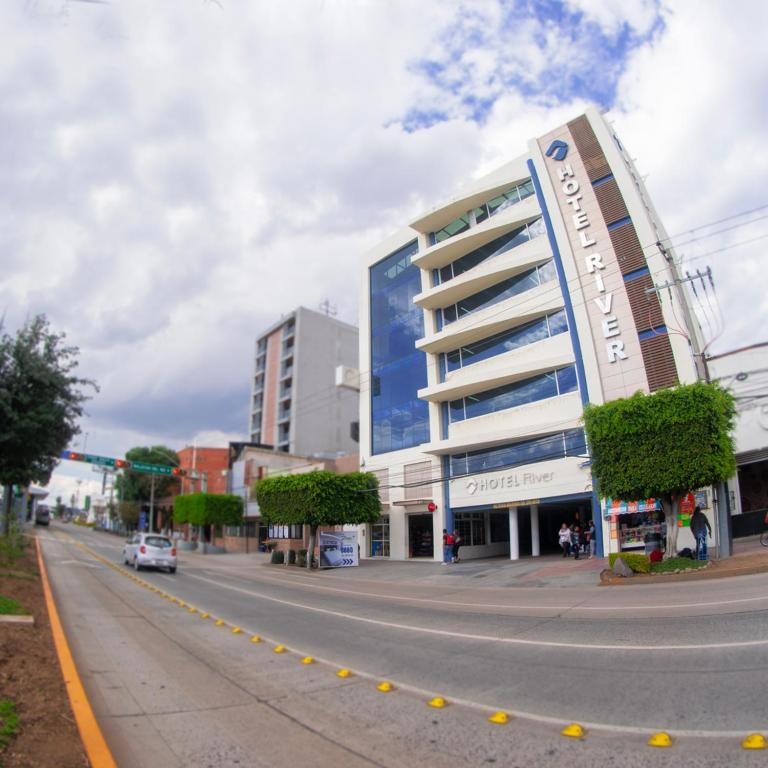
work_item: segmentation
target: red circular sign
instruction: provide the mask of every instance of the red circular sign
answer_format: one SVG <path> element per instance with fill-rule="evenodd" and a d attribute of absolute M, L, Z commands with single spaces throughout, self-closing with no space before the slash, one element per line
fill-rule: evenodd
<path fill-rule="evenodd" d="M 433 512 L 437 509 L 437 505 L 433 502 L 429 502 L 427 505 L 427 508 L 429 512 Z"/>

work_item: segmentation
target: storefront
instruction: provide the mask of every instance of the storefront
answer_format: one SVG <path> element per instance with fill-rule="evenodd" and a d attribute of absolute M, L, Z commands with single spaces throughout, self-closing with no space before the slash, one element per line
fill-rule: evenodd
<path fill-rule="evenodd" d="M 609 499 L 604 500 L 603 512 L 604 520 L 610 527 L 610 552 L 643 552 L 648 555 L 654 550 L 666 551 L 667 527 L 664 514 L 660 500 L 652 499 L 630 502 Z M 690 516 L 698 505 L 705 513 L 709 508 L 709 494 L 706 490 L 686 495 L 680 502 L 677 522 L 678 529 L 690 529 Z M 678 548 L 682 545 L 678 540 Z"/>

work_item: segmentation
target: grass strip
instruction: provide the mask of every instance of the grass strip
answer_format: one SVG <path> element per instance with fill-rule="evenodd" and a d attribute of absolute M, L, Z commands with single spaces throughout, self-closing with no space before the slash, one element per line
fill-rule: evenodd
<path fill-rule="evenodd" d="M 12 700 L 4 699 L 0 701 L 0 750 L 4 750 L 8 745 L 13 737 L 20 731 L 20 722 L 15 703 Z"/>
<path fill-rule="evenodd" d="M 25 613 L 24 609 L 22 607 L 16 600 L 0 595 L 0 615 L 21 615 Z"/>
<path fill-rule="evenodd" d="M 658 562 L 652 562 L 650 568 L 650 573 L 667 573 L 677 571 L 695 570 L 704 567 L 708 565 L 708 561 L 693 560 L 685 557 L 674 557 Z"/>

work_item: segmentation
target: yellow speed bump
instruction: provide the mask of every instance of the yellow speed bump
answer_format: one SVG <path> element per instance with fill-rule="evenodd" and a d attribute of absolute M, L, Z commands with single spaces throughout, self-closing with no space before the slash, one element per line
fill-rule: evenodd
<path fill-rule="evenodd" d="M 759 733 L 751 733 L 741 743 L 742 748 L 750 750 L 764 749 L 768 748 L 768 744 L 765 737 Z"/>
<path fill-rule="evenodd" d="M 283 653 L 287 650 L 285 646 L 281 644 L 279 644 L 273 649 L 275 654 L 276 653 Z"/>
<path fill-rule="evenodd" d="M 217 619 L 215 622 L 215 626 L 225 626 L 225 623 L 223 619 Z"/>
<path fill-rule="evenodd" d="M 238 627 L 233 627 L 231 631 L 234 634 L 238 634 L 242 633 L 242 629 Z"/>
<path fill-rule="evenodd" d="M 200 618 L 205 619 L 206 619 L 209 617 L 209 613 L 207 612 L 201 612 L 200 614 Z"/>
<path fill-rule="evenodd" d="M 262 642 L 262 638 L 258 635 L 253 635 L 250 639 L 251 644 L 252 643 L 258 643 Z"/>
<path fill-rule="evenodd" d="M 197 608 L 193 606 L 189 606 L 188 611 L 188 612 L 193 614 L 198 612 L 196 611 L 198 610 Z"/>
<path fill-rule="evenodd" d="M 186 607 L 186 603 L 184 601 L 180 600 L 178 602 L 178 606 L 183 608 Z"/>
<path fill-rule="evenodd" d="M 351 676 L 352 674 L 351 670 L 344 668 L 337 670 L 336 675 L 341 678 L 347 678 Z"/>
<path fill-rule="evenodd" d="M 489 722 L 496 724 L 507 724 L 510 722 L 510 718 L 507 713 L 502 711 L 498 711 L 492 715 L 488 718 Z"/>
<path fill-rule="evenodd" d="M 670 747 L 673 745 L 673 741 L 670 735 L 665 732 L 659 732 L 654 734 L 648 739 L 647 744 L 654 747 Z"/>
<path fill-rule="evenodd" d="M 305 665 L 309 665 L 315 663 L 315 659 L 311 656 L 307 656 L 303 658 L 302 657 L 301 663 Z"/>
<path fill-rule="evenodd" d="M 383 681 L 377 685 L 377 690 L 381 692 L 390 692 L 394 690 L 394 686 L 390 682 L 386 681 Z"/>
<path fill-rule="evenodd" d="M 584 737 L 585 732 L 582 726 L 576 723 L 572 723 L 567 726 L 561 731 L 561 735 L 572 738 L 576 738 L 580 739 Z"/>
<path fill-rule="evenodd" d="M 427 702 L 428 706 L 439 709 L 445 707 L 448 702 L 442 697 L 437 696 L 433 698 Z"/>

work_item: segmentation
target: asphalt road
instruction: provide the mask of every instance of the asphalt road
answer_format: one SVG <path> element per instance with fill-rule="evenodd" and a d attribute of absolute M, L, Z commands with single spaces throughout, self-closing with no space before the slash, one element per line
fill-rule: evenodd
<path fill-rule="evenodd" d="M 119 765 L 286 765 L 309 759 L 316 765 L 553 765 L 566 760 L 572 765 L 764 765 L 766 753 L 740 750 L 739 741 L 753 730 L 768 735 L 768 574 L 703 583 L 623 588 L 579 587 L 568 589 L 475 586 L 472 565 L 445 578 L 439 567 L 425 566 L 419 578 L 397 578 L 397 563 L 379 580 L 374 570 L 313 573 L 264 565 L 262 558 L 182 555 L 178 574 L 144 571 L 140 578 L 186 602 L 183 609 L 104 564 L 119 564 L 122 541 L 106 534 L 55 524 L 42 542 L 55 593 L 83 680 Z M 672 732 L 676 743 L 669 750 L 647 747 L 645 740 L 658 729 Z M 559 730 L 570 721 L 587 726 L 584 740 L 565 739 Z M 485 720 L 496 709 L 517 715 L 509 726 L 494 726 Z M 251 644 L 248 639 L 254 632 L 291 650 L 278 656 L 269 643 Z M 227 622 L 219 627 L 188 610 L 189 604 Z M 443 696 L 452 703 L 439 711 L 425 705 L 430 697 Z M 394 683 L 396 691 L 382 695 L 374 685 L 383 679 Z M 341 666 L 356 673 L 344 681 L 333 674 Z M 321 663 L 300 663 L 309 654 Z"/>

